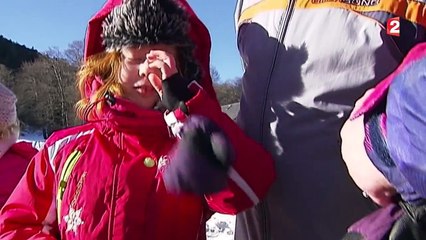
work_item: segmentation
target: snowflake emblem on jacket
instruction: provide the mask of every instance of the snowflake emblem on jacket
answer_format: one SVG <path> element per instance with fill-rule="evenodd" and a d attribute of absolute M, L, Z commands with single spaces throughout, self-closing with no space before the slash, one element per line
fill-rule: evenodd
<path fill-rule="evenodd" d="M 64 216 L 64 219 L 67 224 L 67 227 L 66 232 L 73 231 L 75 234 L 77 231 L 77 227 L 85 223 L 81 220 L 81 213 L 82 209 L 75 210 L 75 209 L 71 207 L 69 210 L 69 211 L 68 215 Z"/>

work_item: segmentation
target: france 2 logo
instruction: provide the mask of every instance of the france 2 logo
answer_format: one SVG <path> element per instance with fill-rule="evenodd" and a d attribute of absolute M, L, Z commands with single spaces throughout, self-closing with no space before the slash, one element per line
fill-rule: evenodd
<path fill-rule="evenodd" d="M 386 30 L 388 35 L 395 36 L 399 37 L 400 35 L 400 19 L 399 17 L 395 17 L 393 18 L 389 18 L 387 21 Z"/>

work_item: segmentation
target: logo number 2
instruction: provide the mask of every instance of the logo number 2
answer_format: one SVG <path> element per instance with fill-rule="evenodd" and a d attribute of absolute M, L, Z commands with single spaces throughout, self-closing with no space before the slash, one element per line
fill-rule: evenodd
<path fill-rule="evenodd" d="M 387 20 L 387 34 L 393 36 L 400 36 L 400 21 L 399 17 L 395 17 Z"/>

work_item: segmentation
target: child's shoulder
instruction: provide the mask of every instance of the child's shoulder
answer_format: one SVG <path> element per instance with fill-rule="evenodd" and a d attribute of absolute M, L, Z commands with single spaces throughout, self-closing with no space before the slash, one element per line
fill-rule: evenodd
<path fill-rule="evenodd" d="M 29 161 L 38 151 L 36 148 L 34 148 L 31 142 L 23 141 L 21 141 L 16 143 L 11 146 L 10 151 Z"/>
<path fill-rule="evenodd" d="M 88 136 L 94 132 L 95 128 L 94 124 L 89 123 L 81 125 L 67 128 L 66 128 L 53 132 L 51 136 L 46 140 L 46 146 L 49 147 L 53 145 L 61 144 L 65 142 L 69 142 L 75 139 L 76 139 L 80 138 L 84 136 Z"/>

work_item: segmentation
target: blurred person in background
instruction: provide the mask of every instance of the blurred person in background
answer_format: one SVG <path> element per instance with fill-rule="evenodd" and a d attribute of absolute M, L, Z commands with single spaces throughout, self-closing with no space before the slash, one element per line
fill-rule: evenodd
<path fill-rule="evenodd" d="M 342 143 L 342 155 L 351 176 L 364 195 L 376 203 L 382 206 L 382 208 L 366 216 L 352 225 L 344 239 L 349 240 L 417 240 L 426 239 L 426 94 L 426 44 L 420 44 L 411 50 L 398 69 L 373 89 L 366 92 L 364 96 L 358 100 L 350 119 L 346 121 L 341 131 Z"/>
<path fill-rule="evenodd" d="M 16 103 L 17 99 L 14 93 L 0 82 L 0 210 L 5 203 L 23 175 L 32 157 L 36 154 L 37 150 L 32 147 L 31 143 L 25 142 L 17 142 L 20 134 L 19 121 L 17 117 Z"/>

